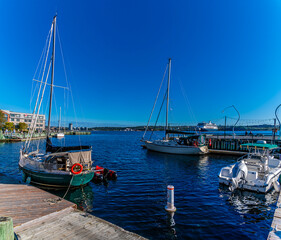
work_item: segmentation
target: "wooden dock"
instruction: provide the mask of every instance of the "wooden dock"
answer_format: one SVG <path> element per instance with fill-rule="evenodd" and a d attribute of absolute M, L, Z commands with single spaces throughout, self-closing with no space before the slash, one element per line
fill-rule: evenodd
<path fill-rule="evenodd" d="M 76 209 L 76 205 L 75 204 L 33 186 L 20 184 L 0 184 L 0 216 L 8 216 L 13 218 L 14 230 L 21 240 L 36 240 L 51 239 L 55 240 L 62 239 L 75 239 L 79 240 L 94 239 L 137 239 L 141 240 L 145 238 L 127 231 L 113 224 Z"/>
<path fill-rule="evenodd" d="M 267 239 L 270 240 L 280 240 L 281 238 L 281 193 L 280 191 L 278 198 L 276 209 L 274 214 L 273 219 L 271 226 L 271 228 Z"/>

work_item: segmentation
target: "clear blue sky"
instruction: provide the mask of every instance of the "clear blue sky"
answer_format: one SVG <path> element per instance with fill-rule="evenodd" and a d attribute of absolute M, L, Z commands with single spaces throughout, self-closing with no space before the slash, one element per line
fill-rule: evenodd
<path fill-rule="evenodd" d="M 281 103 L 281 2 L 276 0 L 268 1 L 251 0 L 225 1 L 226 0 L 208 1 L 181 0 L 173 1 L 119 1 L 115 0 L 91 1 L 37 1 L 0 1 L 0 12 L 1 35 L 0 42 L 0 75 L 1 83 L 0 108 L 18 111 L 29 111 L 29 106 L 33 76 L 50 27 L 53 16 L 57 12 L 58 16 L 57 20 L 65 58 L 68 78 L 72 87 L 78 122 L 87 122 L 93 125 L 137 125 L 146 123 L 152 107 L 169 57 L 172 58 L 171 110 L 171 121 L 182 124 L 200 121 L 216 120 L 225 116 L 220 112 L 226 107 L 234 104 L 244 119 L 264 119 L 273 118 L 276 106 Z M 63 73 L 58 57 L 55 83 L 64 86 Z M 63 106 L 63 90 L 56 90 L 56 106 L 53 113 L 56 119 L 58 106 Z M 193 114 L 189 111 L 179 83 L 181 83 L 189 101 Z M 236 117 L 234 110 L 228 109 L 225 114 Z M 75 116 L 68 112 L 67 117 L 70 122 Z"/>

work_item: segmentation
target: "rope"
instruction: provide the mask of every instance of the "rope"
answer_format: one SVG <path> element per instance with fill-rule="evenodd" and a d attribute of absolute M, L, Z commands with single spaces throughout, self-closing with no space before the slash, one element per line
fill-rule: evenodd
<path fill-rule="evenodd" d="M 72 183 L 72 181 L 74 177 L 74 176 L 73 174 L 69 185 L 67 190 L 62 198 L 63 200 L 65 198 L 69 190 Z"/>

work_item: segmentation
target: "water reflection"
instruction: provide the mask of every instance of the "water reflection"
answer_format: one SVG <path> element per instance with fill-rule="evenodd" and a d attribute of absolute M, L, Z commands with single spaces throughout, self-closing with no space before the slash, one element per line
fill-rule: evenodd
<path fill-rule="evenodd" d="M 92 190 L 92 187 L 89 185 L 74 189 L 70 189 L 70 190 L 65 197 L 65 199 L 75 203 L 80 210 L 88 212 L 92 212 L 93 207 L 94 195 L 94 194 Z M 58 191 L 49 191 L 61 197 L 63 197 L 66 191 L 65 190 L 62 190 Z"/>
<path fill-rule="evenodd" d="M 176 213 L 172 212 L 168 212 L 167 215 L 167 225 L 169 226 L 168 230 L 170 237 L 170 239 L 177 239 L 176 229 L 175 228 L 176 224 L 174 218 L 174 214 Z"/>
<path fill-rule="evenodd" d="M 264 220 L 268 218 L 268 212 L 276 207 L 276 203 L 278 198 L 278 193 L 274 190 L 273 190 L 266 194 L 243 190 L 243 191 L 238 189 L 233 192 L 229 191 L 227 186 L 221 185 L 220 186 L 219 190 L 221 194 L 220 197 L 227 197 L 226 202 L 232 206 L 233 206 L 236 211 L 241 215 L 241 217 L 245 218 L 245 222 L 258 222 Z"/>

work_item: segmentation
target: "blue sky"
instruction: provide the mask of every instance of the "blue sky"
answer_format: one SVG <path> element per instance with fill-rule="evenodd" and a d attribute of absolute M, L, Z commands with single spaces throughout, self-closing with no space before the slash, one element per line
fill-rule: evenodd
<path fill-rule="evenodd" d="M 223 0 L 211 1 L 144 1 L 51 1 L 27 1 L 0 1 L 0 12 L 1 35 L 0 42 L 0 75 L 1 83 L 0 108 L 17 111 L 30 111 L 30 100 L 33 76 L 43 48 L 54 14 L 58 14 L 57 22 L 65 60 L 68 79 L 72 87 L 75 108 L 78 122 L 85 122 L 91 125 L 138 125 L 147 123 L 169 56 L 172 58 L 171 93 L 171 123 L 186 124 L 212 120 L 219 122 L 226 115 L 235 118 L 236 114 L 233 108 L 221 113 L 226 106 L 235 105 L 240 112 L 242 119 L 270 119 L 274 117 L 274 110 L 281 101 L 281 1 L 227 1 Z M 63 108 L 64 122 L 73 121 L 74 117 L 71 100 L 66 110 L 63 90 L 55 89 L 56 105 L 52 114 L 56 120 L 59 106 Z M 58 49 L 55 84 L 65 85 L 64 74 Z M 186 98 L 190 104 L 190 112 Z M 159 118 L 164 121 L 164 115 Z M 160 101 L 157 106 L 159 110 Z"/>

